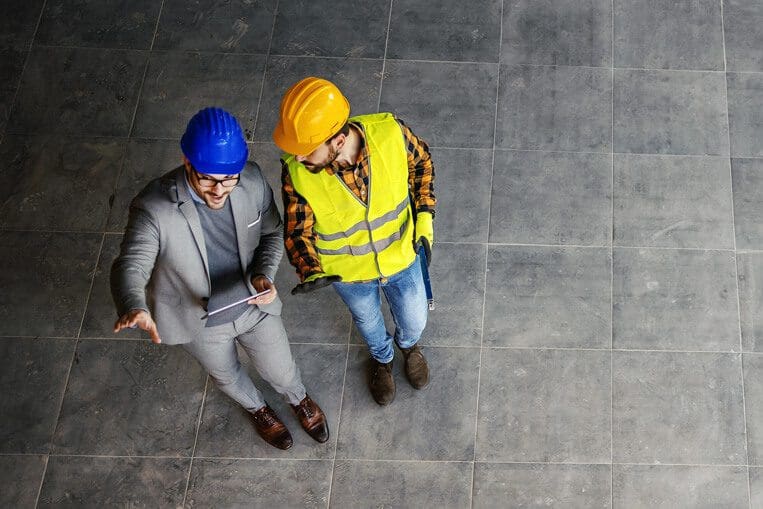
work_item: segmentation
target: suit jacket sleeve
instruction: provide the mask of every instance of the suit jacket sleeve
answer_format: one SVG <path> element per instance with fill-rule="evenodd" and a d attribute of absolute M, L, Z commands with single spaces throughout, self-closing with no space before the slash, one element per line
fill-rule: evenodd
<path fill-rule="evenodd" d="M 120 316 L 133 309 L 141 309 L 149 311 L 146 296 L 146 287 L 152 274 L 160 246 L 160 239 L 158 225 L 155 219 L 139 202 L 137 198 L 131 204 L 128 223 L 121 246 L 119 255 L 112 265 L 110 279 L 112 296 Z"/>
<path fill-rule="evenodd" d="M 249 274 L 249 279 L 255 275 L 265 275 L 273 282 L 283 253 L 283 222 L 274 200 L 272 190 L 267 182 L 260 176 L 263 190 L 262 203 L 263 217 L 259 244 L 255 251 Z"/>

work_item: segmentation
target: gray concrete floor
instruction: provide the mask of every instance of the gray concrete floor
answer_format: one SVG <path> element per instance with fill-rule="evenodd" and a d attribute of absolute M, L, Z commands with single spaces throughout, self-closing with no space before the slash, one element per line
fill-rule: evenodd
<path fill-rule="evenodd" d="M 5 0 L 0 5 L 0 174 L 5 189 L 0 216 L 0 506 L 253 507 L 763 507 L 763 151 L 763 4 L 758 0 L 442 0 L 229 1 Z M 347 93 L 355 113 L 393 111 L 430 143 L 437 170 L 438 209 L 433 274 L 437 303 L 423 341 L 434 374 L 429 388 L 414 392 L 399 373 L 398 397 L 390 407 L 377 408 L 366 391 L 362 369 L 366 356 L 345 308 L 330 290 L 299 298 L 287 295 L 297 278 L 285 262 L 277 278 L 285 303 L 284 318 L 309 391 L 328 413 L 332 434 L 330 442 L 319 446 L 302 433 L 287 406 L 266 388 L 268 398 L 295 434 L 295 447 L 286 453 L 266 446 L 256 435 L 246 415 L 219 392 L 180 348 L 152 346 L 135 333 L 115 337 L 110 331 L 114 313 L 107 288 L 108 268 L 118 247 L 129 200 L 148 180 L 179 164 L 178 140 L 189 117 L 202 106 L 218 105 L 233 111 L 246 125 L 253 155 L 276 190 L 279 183 L 278 152 L 269 140 L 280 97 L 289 83 L 309 74 L 331 78 Z"/>

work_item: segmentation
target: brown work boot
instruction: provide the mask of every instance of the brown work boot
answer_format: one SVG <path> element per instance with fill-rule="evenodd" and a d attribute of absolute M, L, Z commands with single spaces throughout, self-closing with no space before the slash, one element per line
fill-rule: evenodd
<path fill-rule="evenodd" d="M 410 348 L 400 348 L 405 360 L 405 370 L 407 378 L 411 385 L 416 389 L 420 389 L 426 386 L 429 381 L 429 371 L 427 362 L 418 344 L 416 344 Z"/>
<path fill-rule="evenodd" d="M 277 448 L 284 450 L 289 449 L 292 445 L 293 441 L 289 431 L 273 410 L 267 405 L 252 414 L 256 431 L 267 443 Z"/>
<path fill-rule="evenodd" d="M 306 394 L 302 401 L 297 405 L 292 405 L 293 410 L 299 419 L 301 425 L 308 435 L 318 442 L 323 443 L 327 441 L 329 437 L 329 431 L 326 420 L 325 415 L 319 406 Z"/>
<path fill-rule="evenodd" d="M 381 363 L 371 357 L 368 372 L 368 385 L 372 396 L 376 403 L 383 406 L 393 402 L 395 395 L 395 384 L 392 372 L 392 360 L 388 363 Z"/>

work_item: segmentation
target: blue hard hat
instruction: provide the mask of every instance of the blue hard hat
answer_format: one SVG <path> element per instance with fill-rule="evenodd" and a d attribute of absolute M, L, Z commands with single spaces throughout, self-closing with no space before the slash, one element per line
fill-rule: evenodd
<path fill-rule="evenodd" d="M 248 150 L 243 132 L 235 117 L 223 109 L 214 107 L 208 107 L 197 112 L 190 120 L 180 142 L 182 151 L 197 171 L 207 174 L 231 175 L 240 173 L 243 169 L 248 157 Z"/>

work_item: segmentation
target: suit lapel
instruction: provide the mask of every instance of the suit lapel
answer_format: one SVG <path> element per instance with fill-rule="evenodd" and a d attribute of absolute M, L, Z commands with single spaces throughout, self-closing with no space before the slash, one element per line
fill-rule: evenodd
<path fill-rule="evenodd" d="M 202 227 L 196 207 L 187 187 L 185 173 L 183 167 L 181 167 L 177 177 L 177 183 L 178 203 L 179 209 L 188 223 L 200 255 L 203 261 L 206 276 L 207 280 L 211 287 L 207 254 Z"/>
<path fill-rule="evenodd" d="M 241 267 L 243 274 L 247 273 L 248 260 L 246 258 L 246 253 L 248 233 L 247 219 L 248 221 L 246 197 L 242 192 L 240 187 L 236 187 L 233 192 L 229 195 L 234 221 L 236 233 L 238 249 Z"/>

